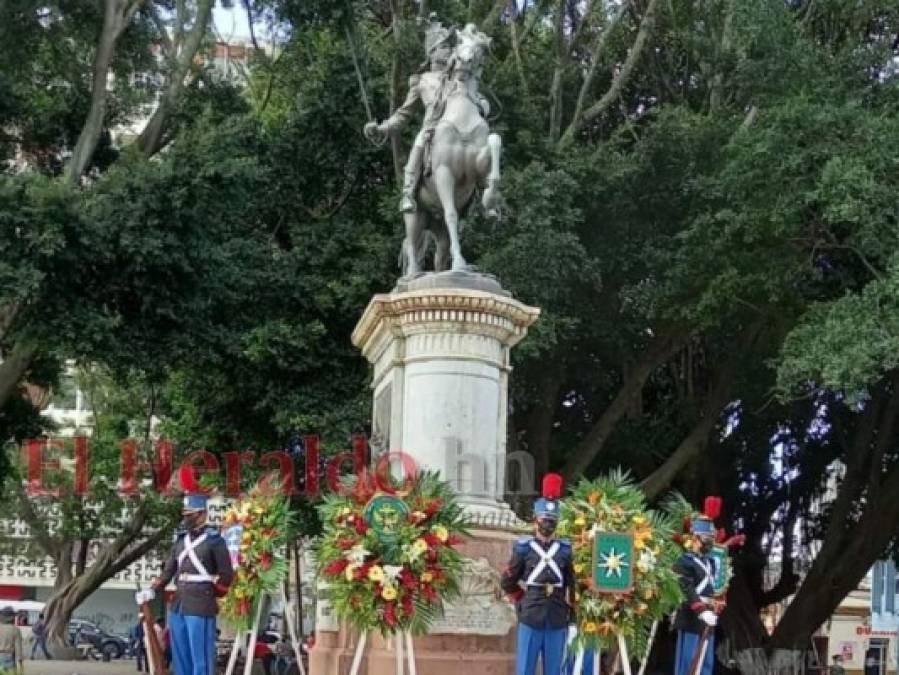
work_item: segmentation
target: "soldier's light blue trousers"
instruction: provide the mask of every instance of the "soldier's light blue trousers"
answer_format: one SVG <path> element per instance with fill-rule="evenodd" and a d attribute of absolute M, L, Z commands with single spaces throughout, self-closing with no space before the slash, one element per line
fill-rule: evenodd
<path fill-rule="evenodd" d="M 537 629 L 519 622 L 517 636 L 516 675 L 535 675 L 538 657 L 542 657 L 543 671 L 544 675 L 562 675 L 562 666 L 563 656 L 567 635 L 567 626 L 558 629 L 546 628 Z"/>
<path fill-rule="evenodd" d="M 593 675 L 593 664 L 595 653 L 593 649 L 587 649 L 584 653 L 583 663 L 580 672 L 575 672 L 574 668 L 575 666 L 576 654 L 570 651 L 567 654 L 566 663 L 564 672 L 568 675 Z"/>
<path fill-rule="evenodd" d="M 183 614 L 178 610 L 173 610 L 168 613 L 174 675 L 215 675 L 216 618 Z"/>
<path fill-rule="evenodd" d="M 675 661 L 675 675 L 690 675 L 690 668 L 696 651 L 700 645 L 700 634 L 684 631 L 678 631 Z M 704 659 L 700 669 L 700 675 L 712 675 L 714 664 L 714 634 L 710 634 L 708 641 Z"/>

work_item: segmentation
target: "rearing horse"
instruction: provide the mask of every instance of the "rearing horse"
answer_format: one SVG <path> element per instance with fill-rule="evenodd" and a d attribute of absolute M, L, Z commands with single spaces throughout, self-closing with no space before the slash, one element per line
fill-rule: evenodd
<path fill-rule="evenodd" d="M 406 235 L 402 255 L 404 276 L 412 276 L 421 272 L 428 241 L 426 229 L 434 236 L 436 243 L 434 262 L 435 271 L 467 269 L 459 238 L 459 219 L 472 203 L 477 187 L 483 188 L 482 203 L 489 215 L 498 217 L 501 143 L 499 134 L 491 133 L 478 104 L 478 88 L 481 70 L 491 39 L 470 24 L 456 34 L 457 42 L 450 65 L 443 98 L 443 112 L 435 128 L 416 196 L 417 211 L 405 214 Z"/>

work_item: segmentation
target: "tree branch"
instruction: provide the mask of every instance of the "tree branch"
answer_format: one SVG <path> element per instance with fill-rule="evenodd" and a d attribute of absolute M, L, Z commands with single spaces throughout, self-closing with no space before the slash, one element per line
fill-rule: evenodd
<path fill-rule="evenodd" d="M 107 86 L 108 75 L 114 56 L 118 40 L 139 8 L 145 0 L 104 0 L 104 19 L 96 52 L 94 57 L 90 107 L 75 146 L 67 170 L 67 177 L 70 182 L 77 184 L 90 162 L 98 144 L 104 125 L 108 97 Z"/>
<path fill-rule="evenodd" d="M 508 0 L 495 0 L 495 1 L 490 10 L 481 23 L 479 29 L 484 32 L 489 32 L 489 30 L 498 19 L 504 7 L 508 4 Z"/>
<path fill-rule="evenodd" d="M 763 327 L 763 319 L 759 318 L 743 332 L 731 355 L 717 372 L 710 390 L 703 404 L 699 420 L 688 435 L 662 465 L 651 474 L 640 485 L 648 500 L 652 501 L 665 490 L 685 467 L 707 447 L 711 434 L 719 420 L 721 411 L 730 400 L 735 375 L 739 365 L 745 358 L 745 353 L 755 341 Z"/>
<path fill-rule="evenodd" d="M 567 4 L 567 0 L 559 0 L 558 15 L 557 15 L 554 35 L 555 43 L 554 67 L 549 96 L 550 115 L 549 138 L 551 142 L 556 142 L 561 132 L 562 99 L 562 77 L 565 64 L 566 48 L 564 31 L 565 21 L 565 11 Z"/>
<path fill-rule="evenodd" d="M 186 18 L 186 11 L 181 2 L 178 7 L 178 22 L 175 33 L 176 37 L 174 44 L 176 50 L 180 50 L 175 59 L 167 87 L 147 125 L 135 141 L 137 146 L 146 157 L 152 156 L 164 146 L 164 132 L 170 115 L 176 108 L 186 83 L 186 79 L 192 67 L 194 59 L 206 34 L 214 0 L 198 0 L 195 19 L 182 48 L 181 44 Z"/>
<path fill-rule="evenodd" d="M 641 488 L 649 502 L 655 499 L 666 490 L 683 469 L 708 446 L 709 438 L 719 420 L 721 411 L 729 401 L 732 389 L 733 373 L 736 364 L 732 362 L 721 370 L 712 391 L 706 397 L 699 420 L 690 432 L 661 466 L 641 482 Z"/>
<path fill-rule="evenodd" d="M 569 482 L 584 472 L 599 454 L 619 421 L 625 416 L 630 407 L 633 397 L 641 392 L 646 381 L 653 371 L 679 351 L 689 337 L 688 333 L 677 330 L 666 336 L 657 338 L 644 353 L 641 359 L 628 373 L 615 397 L 574 450 L 561 472 Z"/>
<path fill-rule="evenodd" d="M 577 110 L 562 138 L 561 144 L 566 145 L 572 142 L 576 133 L 587 123 L 593 120 L 605 112 L 619 97 L 625 85 L 633 74 L 654 28 L 656 11 L 658 6 L 658 0 L 650 0 L 633 45 L 624 63 L 614 76 L 609 88 L 599 101 L 583 111 L 583 101 L 581 108 L 582 112 Z"/>
<path fill-rule="evenodd" d="M 0 340 L 5 338 L 21 308 L 22 304 L 20 300 L 12 300 L 4 305 L 0 310 Z"/>
<path fill-rule="evenodd" d="M 156 547 L 164 538 L 169 532 L 169 528 L 162 528 L 157 531 L 149 535 L 137 546 L 121 554 L 111 566 L 109 576 L 115 576 Z"/>
<path fill-rule="evenodd" d="M 523 61 L 520 50 L 521 43 L 517 27 L 517 21 L 514 20 L 510 22 L 510 33 L 512 50 L 512 54 L 515 61 L 516 71 L 518 75 L 522 92 L 526 94 L 529 90 L 528 83 L 524 68 Z"/>
<path fill-rule="evenodd" d="M 18 493 L 19 507 L 19 514 L 28 526 L 34 539 L 46 555 L 55 558 L 59 555 L 62 542 L 53 538 L 48 529 L 46 520 L 40 517 L 35 510 L 32 501 L 26 493 L 24 489 L 20 489 Z"/>

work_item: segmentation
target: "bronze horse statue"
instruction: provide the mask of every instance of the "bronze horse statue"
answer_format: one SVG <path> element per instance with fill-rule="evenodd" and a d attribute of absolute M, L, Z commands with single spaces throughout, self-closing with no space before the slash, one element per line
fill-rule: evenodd
<path fill-rule="evenodd" d="M 459 236 L 460 215 L 466 214 L 474 201 L 478 189 L 482 190 L 481 202 L 488 215 L 498 217 L 500 201 L 499 187 L 500 175 L 501 140 L 498 134 L 490 133 L 484 110 L 486 102 L 478 93 L 481 72 L 491 39 L 469 23 L 464 29 L 455 33 L 456 44 L 451 57 L 440 103 L 442 112 L 427 146 L 423 168 L 415 193 L 416 210 L 404 213 L 405 237 L 400 257 L 404 278 L 422 273 L 424 260 L 431 240 L 435 242 L 434 271 L 465 270 L 467 265 L 462 253 Z"/>

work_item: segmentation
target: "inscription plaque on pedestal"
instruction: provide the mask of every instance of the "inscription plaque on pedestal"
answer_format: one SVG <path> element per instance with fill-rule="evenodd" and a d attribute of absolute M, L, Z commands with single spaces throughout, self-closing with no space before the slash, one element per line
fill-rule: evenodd
<path fill-rule="evenodd" d="M 430 634 L 448 634 L 505 636 L 515 624 L 515 613 L 513 607 L 505 598 L 501 590 L 499 574 L 493 569 L 487 559 L 481 558 L 476 560 L 467 560 L 461 576 L 460 588 L 461 596 L 451 603 L 444 603 L 444 615 L 436 620 L 430 630 Z"/>

